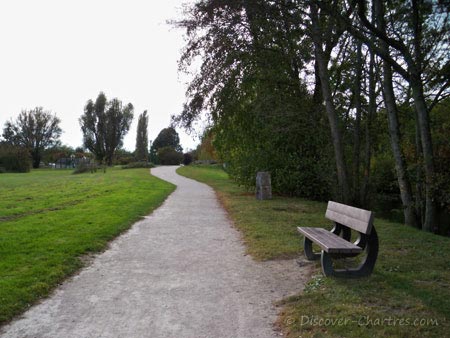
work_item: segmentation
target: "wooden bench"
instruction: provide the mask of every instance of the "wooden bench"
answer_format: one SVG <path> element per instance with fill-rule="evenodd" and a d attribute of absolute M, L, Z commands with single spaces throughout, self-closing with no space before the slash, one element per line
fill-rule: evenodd
<path fill-rule="evenodd" d="M 373 222 L 373 212 L 366 210 L 357 208 L 331 201 L 329 201 L 325 216 L 335 224 L 331 231 L 322 228 L 306 227 L 297 227 L 298 232 L 304 236 L 304 251 L 308 260 L 312 260 L 321 259 L 322 269 L 325 276 L 348 277 L 358 277 L 367 276 L 372 273 L 378 254 L 378 237 Z M 333 266 L 333 260 L 348 257 L 354 257 L 359 255 L 363 255 L 362 260 L 359 266 L 355 268 L 335 269 Z M 358 238 L 353 244 L 351 241 L 351 230 L 357 231 Z M 314 253 L 312 247 L 312 243 L 316 243 L 321 249 L 321 253 Z"/>

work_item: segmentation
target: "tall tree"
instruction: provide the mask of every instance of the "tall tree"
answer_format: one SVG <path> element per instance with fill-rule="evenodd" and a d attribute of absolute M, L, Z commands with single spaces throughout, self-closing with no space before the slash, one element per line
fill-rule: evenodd
<path fill-rule="evenodd" d="M 17 146 L 23 147 L 29 150 L 33 161 L 33 168 L 39 168 L 40 163 L 43 151 L 48 148 L 60 144 L 59 138 L 62 131 L 60 127 L 59 128 L 60 119 L 48 111 L 44 111 L 42 107 L 36 107 L 35 109 L 22 111 L 14 123 L 12 120 L 7 122 L 6 121 L 3 132 L 3 137 L 7 143 Z"/>
<path fill-rule="evenodd" d="M 331 130 L 331 134 L 333 142 L 337 172 L 338 182 L 343 202 L 350 203 L 350 191 L 347 168 L 344 155 L 344 149 L 342 141 L 342 133 L 339 124 L 338 114 L 336 112 L 330 84 L 330 77 L 328 71 L 328 64 L 330 57 L 332 46 L 342 33 L 337 27 L 331 17 L 327 22 L 328 26 L 324 28 L 321 24 L 326 21 L 320 18 L 319 13 L 319 9 L 315 2 L 310 2 L 311 24 L 311 35 L 314 45 L 315 58 L 320 81 L 323 98 L 325 102 L 325 106 Z"/>
<path fill-rule="evenodd" d="M 306 172 L 325 173 L 322 167 L 313 168 L 324 155 L 328 164 L 336 164 L 333 172 L 326 171 L 326 179 L 319 182 L 339 187 L 332 195 L 350 203 L 372 204 L 377 194 L 387 192 L 372 184 L 380 184 L 376 173 L 379 155 L 390 159 L 388 144 L 383 141 L 390 135 L 393 156 L 407 224 L 414 225 L 414 202 L 421 199 L 421 193 L 412 189 L 416 167 L 423 166 L 424 192 L 425 217 L 422 226 L 425 231 L 435 227 L 433 197 L 436 192 L 436 175 L 442 167 L 441 163 L 435 168 L 429 113 L 441 100 L 450 95 L 448 39 L 450 22 L 448 9 L 439 2 L 416 0 L 385 2 L 378 0 L 316 0 L 296 1 L 276 0 L 232 1 L 198 0 L 187 9 L 185 19 L 175 23 L 186 30 L 187 43 L 180 60 L 180 69 L 185 70 L 200 57 L 202 62 L 200 69 L 189 85 L 186 104 L 181 114 L 173 119 L 178 125 L 189 129 L 196 118 L 206 111 L 215 134 L 214 143 L 221 158 L 229 164 L 229 169 L 242 184 L 242 177 L 249 182 L 255 170 L 271 168 L 276 185 L 279 177 L 284 193 L 296 185 L 302 188 L 293 190 L 295 194 L 303 194 L 312 181 Z M 383 22 L 378 24 L 372 10 L 380 2 L 384 7 Z M 417 124 L 417 145 L 410 141 L 409 127 L 415 118 Z M 391 173 L 394 164 L 389 160 L 386 165 Z M 308 109 L 311 96 L 316 109 Z M 377 159 L 377 165 L 371 165 L 371 156 Z M 391 181 L 393 191 L 397 192 L 397 185 Z M 382 102 L 386 110 L 378 110 Z M 388 121 L 380 120 L 386 114 Z M 417 152 L 417 158 L 410 158 Z"/>
<path fill-rule="evenodd" d="M 388 118 L 389 131 L 392 150 L 394 156 L 397 175 L 404 211 L 405 223 L 410 226 L 416 226 L 416 218 L 412 195 L 411 184 L 407 175 L 406 165 L 403 152 L 401 148 L 400 140 L 401 140 L 397 108 L 393 84 L 393 78 L 391 65 L 387 61 L 383 61 L 383 88 L 384 100 Z M 378 29 L 385 31 L 384 8 L 381 2 L 375 2 L 374 7 L 374 16 Z M 379 48 L 384 53 L 389 54 L 389 49 L 387 43 L 383 41 L 380 41 Z"/>
<path fill-rule="evenodd" d="M 417 115 L 418 129 L 420 137 L 424 162 L 425 175 L 426 205 L 424 222 L 422 226 L 425 231 L 432 231 L 435 226 L 435 204 L 433 194 L 434 187 L 433 182 L 435 173 L 434 164 L 434 159 L 429 116 L 429 107 L 426 101 L 424 90 L 425 89 L 424 80 L 425 74 L 424 70 L 425 50 L 430 50 L 430 47 L 425 44 L 424 39 L 423 24 L 426 18 L 428 10 L 423 2 L 413 0 L 412 3 L 413 10 L 411 15 L 405 19 L 410 22 L 409 33 L 413 46 L 412 50 L 407 47 L 404 40 L 399 40 L 389 36 L 386 28 L 382 29 L 378 29 L 369 22 L 363 13 L 365 5 L 363 1 L 359 0 L 359 15 L 363 24 L 379 39 L 380 43 L 389 46 L 399 52 L 406 64 L 406 68 L 400 73 L 409 84 L 412 92 L 412 95 Z M 374 6 L 382 7 L 384 3 L 380 0 L 373 0 Z M 448 80 L 442 84 L 447 87 L 449 83 Z M 388 56 L 386 50 L 384 55 Z M 386 58 L 384 62 L 389 62 Z"/>
<path fill-rule="evenodd" d="M 304 35 L 305 25 L 301 23 L 294 2 L 281 0 L 272 1 L 221 2 L 212 0 L 197 2 L 191 9 L 187 19 L 176 23 L 187 30 L 188 42 L 180 61 L 181 69 L 188 65 L 200 54 L 205 55 L 200 71 L 189 87 L 187 94 L 188 101 L 181 115 L 175 118 L 179 125 L 189 128 L 203 109 L 207 108 L 214 132 L 214 142 L 221 159 L 227 162 L 229 171 L 242 185 L 254 184 L 255 171 L 269 169 L 272 173 L 273 183 L 280 192 L 319 198 L 329 197 L 330 188 L 324 178 L 330 170 L 330 160 L 321 154 L 329 152 L 329 141 L 326 118 L 321 107 L 313 107 L 301 73 L 312 58 L 310 52 L 311 40 Z"/>
<path fill-rule="evenodd" d="M 138 161 L 148 161 L 148 118 L 147 111 L 145 111 L 139 115 L 137 129 L 136 143 L 135 156 Z"/>
<path fill-rule="evenodd" d="M 101 92 L 94 103 L 92 100 L 88 100 L 84 110 L 84 114 L 80 117 L 79 121 L 83 135 L 84 142 L 84 146 L 88 149 L 95 155 L 97 160 L 108 165 L 112 165 L 112 162 L 115 151 L 122 145 L 123 138 L 129 130 L 133 117 L 133 105 L 130 103 L 124 106 L 120 100 L 116 98 L 108 102 L 105 94 Z"/>
<path fill-rule="evenodd" d="M 361 91 L 362 81 L 363 64 L 362 55 L 362 45 L 359 40 L 356 45 L 356 49 L 355 72 L 354 96 L 355 115 L 354 132 L 354 139 L 353 162 L 353 184 L 354 194 L 353 201 L 359 201 L 360 206 L 361 204 L 360 193 L 361 189 L 360 180 L 360 170 L 361 160 L 360 156 L 361 148 L 361 129 L 362 107 L 362 95 Z"/>
<path fill-rule="evenodd" d="M 377 104 L 376 100 L 377 96 L 376 91 L 376 81 L 375 70 L 376 72 L 375 54 L 369 49 L 369 53 L 368 82 L 368 104 L 367 111 L 365 115 L 365 139 L 364 156 L 363 177 L 363 181 L 361 185 L 361 190 L 360 201 L 363 206 L 367 205 L 368 199 L 369 186 L 370 178 L 370 172 L 372 156 L 372 150 L 373 146 L 372 141 L 373 140 L 372 133 L 372 123 L 374 116 L 376 112 Z"/>
<path fill-rule="evenodd" d="M 373 0 L 369 2 L 362 0 L 358 0 L 347 4 L 351 7 L 347 9 L 342 1 L 342 8 L 338 9 L 331 7 L 324 1 L 314 1 L 322 8 L 326 8 L 329 15 L 338 19 L 343 26 L 355 37 L 370 47 L 394 72 L 399 74 L 409 87 L 413 106 L 416 112 L 418 139 L 420 143 L 420 148 L 425 176 L 425 216 L 422 226 L 423 230 L 430 231 L 436 229 L 435 175 L 434 154 L 430 121 L 430 112 L 437 103 L 450 95 L 450 79 L 448 75 L 450 67 L 450 58 L 448 50 L 450 27 L 450 13 L 448 8 L 438 3 L 420 0 L 386 3 L 380 0 Z M 367 4 L 384 9 L 383 18 L 385 25 L 381 27 L 374 24 L 367 16 Z M 349 17 L 347 13 L 357 11 L 357 16 Z"/>

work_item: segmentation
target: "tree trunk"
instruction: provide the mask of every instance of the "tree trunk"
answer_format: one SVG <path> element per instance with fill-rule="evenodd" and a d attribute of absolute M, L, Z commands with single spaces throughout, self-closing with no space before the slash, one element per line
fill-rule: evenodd
<path fill-rule="evenodd" d="M 374 71 L 375 63 L 375 57 L 373 51 L 370 51 L 369 72 L 369 99 L 368 110 L 366 118 L 365 131 L 365 135 L 364 167 L 363 182 L 361 186 L 361 194 L 360 198 L 362 207 L 367 207 L 367 199 L 369 187 L 370 177 L 371 155 L 372 146 L 371 127 L 373 116 L 376 110 L 376 79 Z"/>
<path fill-rule="evenodd" d="M 407 178 L 406 165 L 400 143 L 400 131 L 398 119 L 397 109 L 395 101 L 395 97 L 392 80 L 392 71 L 391 67 L 387 62 L 383 60 L 383 89 L 385 105 L 387 112 L 390 138 L 395 164 L 402 203 L 404 211 L 405 223 L 409 226 L 415 227 L 417 222 L 412 196 L 412 191 L 408 176 Z M 384 14 L 383 4 L 381 0 L 374 0 L 374 7 L 377 26 L 381 31 L 385 31 Z M 384 41 L 380 41 L 380 49 L 388 53 L 388 46 Z"/>
<path fill-rule="evenodd" d="M 113 165 L 113 161 L 114 153 L 108 152 L 105 158 L 105 163 L 106 161 L 107 166 L 111 166 Z"/>
<path fill-rule="evenodd" d="M 408 71 L 410 75 L 410 86 L 415 106 L 425 167 L 425 214 L 424 221 L 422 225 L 422 229 L 430 232 L 435 230 L 435 226 L 436 209 L 433 196 L 433 186 L 435 169 L 434 168 L 434 159 L 432 141 L 429 119 L 429 114 L 423 91 L 423 85 L 421 77 L 422 73 L 423 59 L 421 44 L 423 39 L 422 32 L 422 20 L 420 16 L 421 5 L 419 0 L 412 0 L 412 19 L 414 34 L 414 63 L 412 58 L 407 59 L 408 65 Z"/>
<path fill-rule="evenodd" d="M 40 166 L 41 156 L 39 152 L 35 151 L 33 151 L 32 154 L 32 165 L 34 169 L 38 169 Z"/>
<path fill-rule="evenodd" d="M 423 183 L 423 169 L 421 160 L 423 156 L 421 139 L 420 134 L 420 129 L 418 119 L 417 112 L 416 110 L 415 123 L 416 128 L 415 133 L 416 155 L 417 166 L 416 164 L 416 197 L 415 195 L 416 203 L 416 210 L 417 218 L 419 221 L 419 225 L 424 224 L 425 206 Z"/>
<path fill-rule="evenodd" d="M 414 100 L 417 115 L 424 161 L 425 167 L 425 213 L 424 222 L 422 225 L 422 229 L 426 231 L 434 231 L 436 211 L 435 205 L 433 198 L 434 164 L 434 159 L 428 111 L 426 106 L 421 83 L 415 74 L 411 74 L 411 79 L 410 83 Z"/>
<path fill-rule="evenodd" d="M 410 226 L 417 227 L 417 221 L 415 213 L 411 186 L 406 171 L 406 165 L 400 144 L 400 135 L 396 104 L 395 103 L 395 98 L 392 85 L 392 71 L 389 65 L 384 62 L 383 70 L 384 77 L 383 82 L 384 99 L 388 117 L 389 130 L 391 145 L 394 157 L 396 170 L 400 191 L 401 198 L 404 210 L 405 223 Z"/>
<path fill-rule="evenodd" d="M 354 145 L 353 168 L 353 183 L 354 199 L 360 206 L 362 201 L 359 199 L 360 183 L 360 146 L 361 130 L 360 126 L 361 122 L 362 107 L 361 103 L 362 67 L 362 44 L 359 40 L 357 43 L 356 70 L 356 75 L 354 91 L 355 99 L 355 108 L 356 112 L 355 116 L 354 137 Z"/>
<path fill-rule="evenodd" d="M 312 2 L 310 4 L 312 28 L 312 37 L 314 44 L 315 56 L 321 84 L 322 94 L 325 101 L 325 106 L 330 126 L 334 149 L 339 189 L 340 197 L 344 203 L 350 203 L 350 191 L 348 181 L 343 149 L 341 132 L 339 126 L 339 120 L 335 110 L 329 81 L 328 68 L 328 60 L 325 56 L 322 47 L 323 43 L 322 36 L 322 32 L 319 25 L 318 10 L 317 5 Z"/>
<path fill-rule="evenodd" d="M 318 63 L 316 59 L 314 61 L 314 67 L 315 83 L 313 95 L 313 102 L 316 104 L 320 104 L 320 106 L 323 102 L 323 96 L 322 91 L 320 78 L 319 73 Z"/>

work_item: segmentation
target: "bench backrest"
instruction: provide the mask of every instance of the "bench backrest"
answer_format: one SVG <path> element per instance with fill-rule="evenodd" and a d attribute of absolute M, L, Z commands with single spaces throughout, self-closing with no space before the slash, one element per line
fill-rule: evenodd
<path fill-rule="evenodd" d="M 373 212 L 366 210 L 353 207 L 343 204 L 331 201 L 329 201 L 325 217 L 335 222 L 346 226 L 361 233 L 370 234 L 372 228 L 373 220 Z"/>

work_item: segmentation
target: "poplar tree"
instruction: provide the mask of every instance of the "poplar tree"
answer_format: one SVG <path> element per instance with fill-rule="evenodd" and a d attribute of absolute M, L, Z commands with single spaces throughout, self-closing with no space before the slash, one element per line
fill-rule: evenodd
<path fill-rule="evenodd" d="M 135 156 L 138 161 L 148 161 L 148 118 L 147 111 L 145 111 L 139 115 L 138 121 L 136 141 Z"/>

